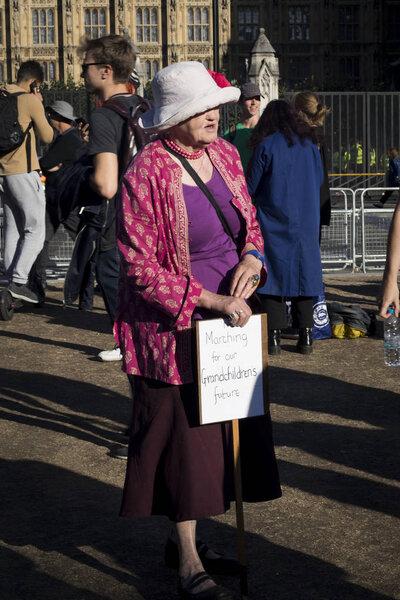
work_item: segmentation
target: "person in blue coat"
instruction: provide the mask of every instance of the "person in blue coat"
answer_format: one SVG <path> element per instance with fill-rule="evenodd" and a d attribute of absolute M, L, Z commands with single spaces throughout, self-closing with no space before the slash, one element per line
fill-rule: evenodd
<path fill-rule="evenodd" d="M 265 246 L 264 250 L 268 276 L 266 284 L 259 288 L 259 295 L 268 318 L 270 354 L 280 354 L 280 330 L 287 326 L 285 298 L 291 298 L 294 325 L 299 328 L 298 352 L 309 355 L 312 351 L 313 297 L 322 292 L 322 270 L 319 243 L 320 203 L 320 189 L 324 177 L 322 164 L 317 144 L 317 131 L 299 118 L 293 107 L 283 100 L 273 100 L 267 105 L 250 139 L 250 144 L 255 148 L 248 174 L 248 188 L 257 209 L 257 216 L 264 239 Z"/>
<path fill-rule="evenodd" d="M 400 159 L 399 154 L 396 148 L 392 147 L 388 149 L 387 155 L 389 160 L 389 168 L 387 172 L 386 179 L 386 183 L 387 187 L 399 187 L 400 183 Z M 394 191 L 392 190 L 388 190 L 383 193 L 379 202 L 373 204 L 378 208 L 383 208 L 385 204 L 389 199 Z"/>

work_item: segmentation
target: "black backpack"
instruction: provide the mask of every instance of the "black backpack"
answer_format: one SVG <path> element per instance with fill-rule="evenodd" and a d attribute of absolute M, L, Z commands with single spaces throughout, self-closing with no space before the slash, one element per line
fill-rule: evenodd
<path fill-rule="evenodd" d="M 11 93 L 4 89 L 0 89 L 0 121 L 1 125 L 0 132 L 0 156 L 4 156 L 21 146 L 33 125 L 33 122 L 30 123 L 24 132 L 18 120 L 18 110 L 17 97 L 26 92 L 21 92 Z M 30 171 L 30 159 L 31 149 L 30 142 L 27 146 L 28 172 Z"/>
<path fill-rule="evenodd" d="M 140 96 L 135 96 L 136 103 L 129 107 L 113 99 L 106 101 L 102 106 L 117 113 L 126 121 L 121 148 L 119 155 L 119 170 L 121 176 L 134 156 L 144 145 L 150 141 L 150 137 L 138 124 L 138 118 L 150 108 L 150 103 L 145 99 Z"/>

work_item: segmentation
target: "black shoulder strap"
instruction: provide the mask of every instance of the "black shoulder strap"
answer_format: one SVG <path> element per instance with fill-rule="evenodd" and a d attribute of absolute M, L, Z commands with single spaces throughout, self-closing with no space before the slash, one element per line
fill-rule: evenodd
<path fill-rule="evenodd" d="M 236 245 L 236 241 L 231 229 L 223 213 L 208 187 L 206 185 L 189 163 L 186 158 L 177 153 L 170 148 L 165 144 L 164 140 L 161 140 L 164 147 L 167 151 L 171 153 L 178 158 L 184 167 L 198 186 L 203 192 L 206 196 L 212 205 L 216 212 L 220 220 L 224 230 Z"/>

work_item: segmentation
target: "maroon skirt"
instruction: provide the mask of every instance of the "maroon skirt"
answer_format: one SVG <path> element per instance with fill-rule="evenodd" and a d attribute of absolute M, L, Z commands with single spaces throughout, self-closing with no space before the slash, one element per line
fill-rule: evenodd
<path fill-rule="evenodd" d="M 199 426 L 197 393 L 195 384 L 176 386 L 143 377 L 129 376 L 134 395 L 133 412 L 127 469 L 120 516 L 137 517 L 156 515 L 166 515 L 173 521 L 183 521 L 214 516 L 225 512 L 234 498 L 234 485 L 232 431 L 230 422 Z M 271 500 L 281 496 L 279 477 L 274 451 L 270 415 L 239 420 L 243 487 L 243 500 L 250 502 Z"/>

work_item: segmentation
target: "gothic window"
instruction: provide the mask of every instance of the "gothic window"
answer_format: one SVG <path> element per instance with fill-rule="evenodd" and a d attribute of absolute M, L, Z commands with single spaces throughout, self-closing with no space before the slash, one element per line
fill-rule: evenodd
<path fill-rule="evenodd" d="M 106 10 L 103 8 L 98 9 L 94 8 L 92 9 L 85 9 L 84 14 L 84 18 L 85 34 L 89 36 L 92 39 L 96 39 L 102 37 L 106 35 Z"/>
<path fill-rule="evenodd" d="M 0 45 L 3 45 L 3 11 L 0 7 Z"/>
<path fill-rule="evenodd" d="M 388 12 L 388 25 L 387 29 L 388 33 L 388 40 L 393 41 L 400 42 L 400 6 L 394 6 L 393 4 Z"/>
<path fill-rule="evenodd" d="M 354 87 L 358 87 L 360 83 L 360 61 L 359 57 L 355 56 L 345 57 L 340 58 L 339 65 L 340 76 L 342 81 L 345 85 L 351 85 Z"/>
<path fill-rule="evenodd" d="M 136 42 L 158 42 L 158 9 L 154 7 L 152 8 L 140 8 L 136 10 Z"/>
<path fill-rule="evenodd" d="M 55 62 L 53 61 L 48 62 L 50 63 L 44 62 L 43 61 L 40 65 L 42 69 L 44 78 L 44 81 L 49 82 L 55 80 L 56 76 Z"/>
<path fill-rule="evenodd" d="M 149 60 L 146 60 L 144 64 L 144 73 L 146 81 L 151 79 L 151 64 Z"/>
<path fill-rule="evenodd" d="M 205 59 L 203 62 L 204 67 L 209 70 L 210 68 L 210 63 L 209 59 Z"/>
<path fill-rule="evenodd" d="M 48 81 L 48 74 L 47 63 L 43 62 L 40 65 L 43 72 L 43 75 L 44 81 Z"/>
<path fill-rule="evenodd" d="M 4 66 L 1 62 L 0 65 L 0 82 L 4 82 Z"/>
<path fill-rule="evenodd" d="M 289 78 L 291 82 L 300 81 L 309 78 L 311 74 L 310 63 L 310 57 L 295 57 L 289 59 Z"/>
<path fill-rule="evenodd" d="M 309 6 L 290 6 L 289 9 L 288 22 L 289 20 L 289 41 L 310 41 L 310 25 L 309 21 L 310 15 L 310 10 Z"/>
<path fill-rule="evenodd" d="M 209 12 L 208 8 L 202 7 L 204 8 L 198 7 L 194 8 L 188 8 L 187 17 L 187 33 L 189 42 L 205 42 L 209 41 Z"/>
<path fill-rule="evenodd" d="M 54 62 L 50 62 L 49 65 L 49 79 L 50 81 L 55 80 L 56 76 L 55 71 L 55 64 Z"/>
<path fill-rule="evenodd" d="M 33 42 L 35 44 L 54 44 L 55 36 L 55 30 L 54 13 L 53 9 L 42 9 L 38 10 L 36 9 L 32 11 L 32 20 Z"/>
<path fill-rule="evenodd" d="M 259 25 L 260 15 L 258 7 L 249 7 L 247 8 L 239 8 L 238 13 L 238 37 L 239 41 L 244 41 L 248 42 L 253 41 L 256 39 L 259 29 Z"/>
<path fill-rule="evenodd" d="M 144 64 L 144 72 L 145 80 L 151 80 L 157 73 L 159 69 L 159 62 L 156 60 L 152 61 L 146 60 Z"/>
<path fill-rule="evenodd" d="M 355 41 L 359 40 L 359 6 L 350 5 L 348 6 L 344 6 L 339 8 L 339 26 L 338 39 L 342 41 Z"/>

